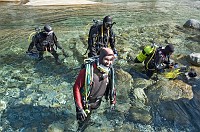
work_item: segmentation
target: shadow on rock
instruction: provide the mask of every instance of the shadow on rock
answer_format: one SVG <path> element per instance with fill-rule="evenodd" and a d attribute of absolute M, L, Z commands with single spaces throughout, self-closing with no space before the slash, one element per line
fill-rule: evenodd
<path fill-rule="evenodd" d="M 139 69 L 134 67 L 135 68 L 132 68 L 128 71 L 131 75 L 133 78 L 139 78 L 148 79 L 146 80 L 150 79 L 146 76 L 146 73 L 144 69 L 143 71 L 143 67 L 139 67 Z"/>
<path fill-rule="evenodd" d="M 164 126 L 166 127 L 170 127 L 175 130 L 177 129 L 183 131 L 192 131 L 194 132 L 199 130 L 200 129 L 199 122 L 200 124 L 199 119 L 200 115 L 196 108 L 195 104 L 200 101 L 197 101 L 197 102 L 193 99 L 194 100 L 182 99 L 178 99 L 180 100 L 166 102 L 162 102 L 157 106 L 151 106 L 152 109 L 151 109 L 153 120 L 152 120 L 154 125 L 158 127 Z"/>
<path fill-rule="evenodd" d="M 190 83 L 194 86 L 192 88 L 194 95 L 195 96 L 191 99 L 190 100 L 186 98 L 181 98 L 177 100 L 169 101 L 160 101 L 159 104 L 155 103 L 150 104 L 151 108 L 152 122 L 155 126 L 159 127 L 164 126 L 169 127 L 175 130 L 186 131 L 190 131 L 195 132 L 199 131 L 200 127 L 200 119 L 199 121 L 200 115 L 200 90 L 200 86 L 197 85 L 200 80 L 198 79 Z"/>

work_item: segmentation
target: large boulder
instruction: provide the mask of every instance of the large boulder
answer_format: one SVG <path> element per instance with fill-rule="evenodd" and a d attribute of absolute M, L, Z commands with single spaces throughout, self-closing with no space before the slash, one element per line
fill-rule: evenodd
<path fill-rule="evenodd" d="M 193 95 L 192 86 L 180 80 L 168 80 L 166 83 L 166 80 L 161 81 L 157 82 L 157 85 L 155 85 L 152 87 L 148 89 L 147 96 L 149 100 L 151 100 L 150 102 L 154 103 L 158 103 L 157 101 L 159 100 L 166 101 L 179 100 L 177 99 L 185 98 L 189 99 L 189 100 L 193 98 Z"/>
<path fill-rule="evenodd" d="M 191 63 L 192 64 L 196 66 L 200 66 L 200 53 L 193 53 L 189 55 L 189 60 Z"/>
<path fill-rule="evenodd" d="M 200 29 L 200 21 L 194 19 L 190 19 L 187 21 L 186 22 L 183 26 L 183 27 L 187 28 Z"/>
<path fill-rule="evenodd" d="M 148 99 L 145 92 L 145 88 L 146 90 L 150 84 L 151 85 L 152 82 L 149 80 L 148 80 L 141 78 L 137 78 L 139 79 L 135 79 L 134 82 L 133 88 L 131 92 L 132 94 L 130 94 L 131 96 L 133 93 L 134 101 L 135 99 L 136 103 L 140 103 L 139 102 L 143 104 L 146 104 L 148 101 Z"/>
<path fill-rule="evenodd" d="M 116 77 L 116 82 L 118 86 L 116 89 L 117 89 L 117 99 L 123 102 L 127 102 L 128 101 L 129 103 L 129 97 L 130 89 L 132 88 L 133 80 L 131 75 L 127 72 L 122 69 L 115 69 Z"/>

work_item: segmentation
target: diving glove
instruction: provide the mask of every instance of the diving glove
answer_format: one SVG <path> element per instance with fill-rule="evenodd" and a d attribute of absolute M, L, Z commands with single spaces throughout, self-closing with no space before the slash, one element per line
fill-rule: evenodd
<path fill-rule="evenodd" d="M 82 109 L 80 109 L 77 113 L 77 119 L 81 121 L 84 121 L 85 120 L 87 116 L 86 112 Z"/>
<path fill-rule="evenodd" d="M 26 51 L 26 54 L 32 54 L 34 52 L 30 51 Z"/>
<path fill-rule="evenodd" d="M 111 104 L 110 108 L 111 112 L 113 110 L 115 110 L 115 104 Z"/>

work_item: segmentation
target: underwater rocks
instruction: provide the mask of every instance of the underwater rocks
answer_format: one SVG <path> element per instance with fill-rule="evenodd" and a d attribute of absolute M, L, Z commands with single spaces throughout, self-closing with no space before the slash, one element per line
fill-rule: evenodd
<path fill-rule="evenodd" d="M 129 109 L 129 113 L 128 116 L 130 117 L 126 117 L 130 120 L 131 120 L 142 123 L 143 124 L 149 124 L 151 121 L 152 117 L 149 112 L 150 111 L 148 111 L 144 109 L 139 109 L 136 107 L 132 107 Z"/>
<path fill-rule="evenodd" d="M 49 132 L 64 132 L 65 128 L 65 124 L 63 123 L 54 123 L 50 125 L 49 124 L 48 131 Z"/>
<path fill-rule="evenodd" d="M 6 102 L 1 100 L 0 103 L 0 111 L 2 111 L 6 109 L 7 105 L 7 103 Z"/>
<path fill-rule="evenodd" d="M 140 88 L 136 88 L 132 91 L 134 91 L 134 96 L 136 100 L 139 100 L 143 102 L 141 103 L 145 103 L 149 100 L 148 99 L 144 91 L 144 89 Z"/>

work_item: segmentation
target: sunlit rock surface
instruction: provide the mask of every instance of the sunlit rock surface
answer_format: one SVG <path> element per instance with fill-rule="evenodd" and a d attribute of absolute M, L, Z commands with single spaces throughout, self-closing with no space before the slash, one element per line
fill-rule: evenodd
<path fill-rule="evenodd" d="M 187 84 L 180 80 L 172 80 L 170 81 L 166 81 L 158 82 L 157 85 L 150 86 L 148 90 L 148 97 L 150 97 L 149 101 L 150 100 L 154 102 L 155 101 L 157 102 L 158 100 L 163 101 L 168 101 L 177 100 L 181 98 L 185 98 L 192 99 L 193 97 L 193 95 L 192 86 Z M 164 84 L 166 85 L 163 85 Z"/>
<path fill-rule="evenodd" d="M 200 29 L 200 21 L 194 19 L 190 19 L 187 21 L 186 22 L 183 26 L 188 28 L 199 29 Z"/>
<path fill-rule="evenodd" d="M 196 66 L 200 66 L 200 53 L 193 53 L 189 55 L 189 60 L 192 64 Z"/>

